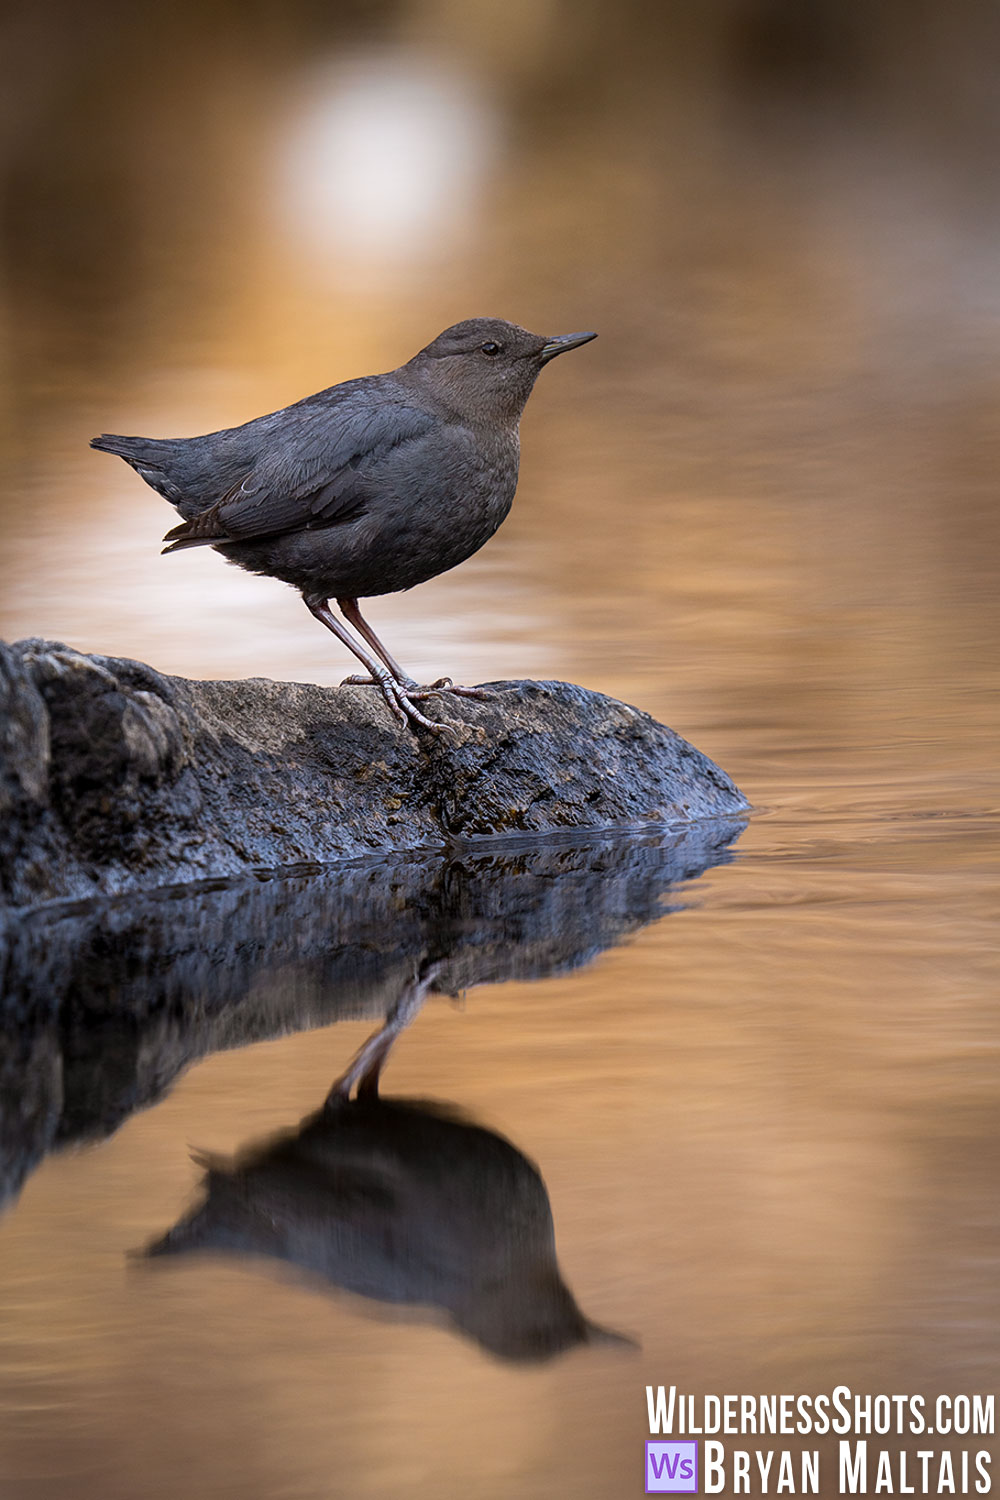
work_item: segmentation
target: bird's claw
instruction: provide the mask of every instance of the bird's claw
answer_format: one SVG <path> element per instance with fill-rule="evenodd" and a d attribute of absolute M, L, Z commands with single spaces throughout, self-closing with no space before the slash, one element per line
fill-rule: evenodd
<path fill-rule="evenodd" d="M 375 686 L 379 688 L 393 716 L 402 727 L 417 725 L 435 734 L 439 734 L 452 731 L 452 725 L 430 719 L 420 711 L 413 699 L 437 695 L 419 689 L 419 685 L 411 680 L 400 682 L 388 674 L 376 678 L 371 675 L 353 674 L 342 680 L 341 686 L 350 685 Z"/>
<path fill-rule="evenodd" d="M 416 703 L 448 693 L 481 701 L 489 701 L 497 696 L 490 690 L 453 685 L 451 677 L 444 677 L 429 685 L 422 686 L 411 678 L 396 679 L 387 674 L 385 678 L 362 674 L 353 674 L 342 680 L 341 686 L 350 685 L 377 686 L 400 725 L 414 723 L 435 733 L 454 732 L 454 727 L 447 723 L 429 719 L 416 707 Z"/>
<path fill-rule="evenodd" d="M 410 722 L 437 734 L 447 732 L 451 726 L 428 718 L 417 708 L 408 689 L 393 678 L 388 676 L 384 679 L 380 679 L 378 684 L 392 712 L 402 726 L 407 727 Z"/>
<path fill-rule="evenodd" d="M 477 687 L 468 687 L 454 684 L 452 677 L 444 676 L 427 685 L 421 685 L 414 679 L 409 677 L 396 679 L 397 685 L 409 698 L 420 699 L 445 692 L 482 701 L 494 700 L 497 695 L 494 691 Z M 352 674 L 341 680 L 341 686 L 352 685 L 379 686 L 378 681 L 369 674 Z"/>
<path fill-rule="evenodd" d="M 393 682 L 408 696 L 429 696 L 433 690 L 440 688 L 446 683 L 450 683 L 452 679 L 442 679 L 429 687 L 422 687 L 415 679 L 407 677 L 396 677 Z M 370 674 L 352 674 L 341 680 L 340 686 L 350 685 L 381 686 L 381 681 Z"/>
<path fill-rule="evenodd" d="M 427 686 L 408 690 L 411 697 L 420 698 L 439 694 L 445 692 L 458 696 L 483 701 L 489 701 L 496 697 L 495 693 L 489 690 L 480 688 L 472 688 L 454 684 L 450 677 L 444 677 Z"/>

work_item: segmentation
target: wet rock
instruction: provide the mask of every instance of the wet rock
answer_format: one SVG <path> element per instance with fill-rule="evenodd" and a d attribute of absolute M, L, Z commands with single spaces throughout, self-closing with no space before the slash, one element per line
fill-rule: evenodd
<path fill-rule="evenodd" d="M 634 708 L 575 686 L 552 682 L 498 682 L 491 701 L 438 700 L 455 732 L 436 736 L 399 727 L 374 689 L 357 686 L 334 688 L 263 680 L 205 682 L 167 677 L 138 662 L 82 654 L 60 644 L 31 640 L 0 648 L 0 896 L 11 905 L 132 890 L 299 863 L 322 863 L 382 851 L 426 849 L 490 835 L 682 821 L 740 813 L 747 801 L 722 771 L 679 736 Z"/>
<path fill-rule="evenodd" d="M 407 854 L 346 864 L 311 874 L 237 878 L 179 890 L 162 890 L 46 907 L 0 917 L 0 1209 L 51 1149 L 108 1135 L 133 1113 L 159 1100 L 186 1066 L 211 1053 L 348 1019 L 384 1020 L 423 964 L 438 965 L 437 990 L 451 995 L 487 983 L 536 980 L 575 969 L 677 907 L 677 888 L 730 857 L 729 848 L 746 824 L 723 818 L 634 834 L 568 834 L 528 849 L 471 848 L 454 853 Z"/>

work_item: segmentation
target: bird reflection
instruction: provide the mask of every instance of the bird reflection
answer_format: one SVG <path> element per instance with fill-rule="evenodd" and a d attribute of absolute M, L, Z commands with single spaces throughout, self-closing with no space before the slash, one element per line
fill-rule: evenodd
<path fill-rule="evenodd" d="M 382 1099 L 378 1083 L 391 1046 L 439 978 L 439 965 L 426 965 L 406 987 L 385 1026 L 364 1045 L 319 1110 L 293 1131 L 248 1147 L 232 1160 L 198 1158 L 206 1170 L 203 1202 L 144 1252 L 148 1257 L 210 1251 L 266 1257 L 295 1266 L 353 1294 L 398 1306 L 438 1310 L 458 1329 L 496 1356 L 513 1361 L 542 1361 L 585 1342 L 631 1343 L 585 1318 L 561 1274 L 556 1257 L 553 1222 L 547 1191 L 538 1169 L 509 1141 L 438 1102 Z"/>

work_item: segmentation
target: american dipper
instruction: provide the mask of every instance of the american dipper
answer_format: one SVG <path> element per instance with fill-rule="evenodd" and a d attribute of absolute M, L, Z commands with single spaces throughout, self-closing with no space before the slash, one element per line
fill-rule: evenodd
<path fill-rule="evenodd" d="M 299 590 L 309 610 L 361 660 L 371 676 L 346 680 L 377 684 L 398 719 L 438 732 L 447 727 L 423 715 L 416 702 L 444 691 L 475 697 L 489 696 L 477 689 L 454 687 L 448 677 L 422 688 L 400 668 L 360 613 L 358 599 L 409 589 L 459 564 L 485 544 L 509 513 L 518 477 L 519 419 L 539 372 L 550 359 L 597 337 L 591 331 L 546 339 L 500 319 L 470 319 L 450 327 L 398 370 L 344 382 L 241 426 L 192 438 L 162 439 L 101 435 L 90 446 L 122 456 L 184 519 L 166 535 L 166 553 L 207 544 L 247 571 L 279 578 Z M 330 610 L 331 597 L 362 639 L 358 640 Z"/>
<path fill-rule="evenodd" d="M 561 1274 L 556 1257 L 552 1213 L 539 1169 L 506 1139 L 431 1101 L 388 1101 L 379 1096 L 380 1075 L 396 1036 L 415 1018 L 427 994 L 444 979 L 442 962 L 423 960 L 398 995 L 384 1027 L 364 1045 L 330 1091 L 323 1108 L 298 1127 L 243 1151 L 231 1162 L 196 1156 L 207 1169 L 204 1201 L 143 1253 L 149 1256 L 216 1250 L 278 1259 L 300 1267 L 356 1294 L 387 1302 L 440 1308 L 463 1331 L 496 1355 L 513 1360 L 543 1360 L 584 1341 L 630 1345 L 632 1340 L 592 1323 L 582 1314 Z"/>
<path fill-rule="evenodd" d="M 536 1166 L 513 1143 L 434 1101 L 372 1098 L 337 1102 L 304 1119 L 296 1129 L 245 1146 L 232 1160 L 199 1153 L 193 1159 L 205 1169 L 201 1202 L 140 1253 L 143 1258 L 220 1253 L 290 1266 L 307 1275 L 307 1286 L 327 1285 L 416 1315 L 437 1312 L 444 1322 L 503 1360 L 540 1363 L 581 1344 L 630 1346 L 632 1341 L 589 1320 L 576 1302 L 558 1265 L 552 1212 L 546 1186 Z"/>

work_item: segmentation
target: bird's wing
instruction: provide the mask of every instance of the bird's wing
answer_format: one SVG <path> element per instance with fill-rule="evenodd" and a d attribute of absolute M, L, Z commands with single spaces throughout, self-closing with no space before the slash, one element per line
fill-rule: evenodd
<path fill-rule="evenodd" d="M 399 399 L 372 400 L 371 394 L 360 394 L 337 404 L 303 403 L 261 420 L 261 450 L 246 474 L 211 507 L 167 533 L 168 551 L 190 546 L 251 539 L 332 525 L 358 516 L 368 497 L 366 478 L 372 464 L 396 447 L 424 435 L 433 424 L 434 415 Z"/>

